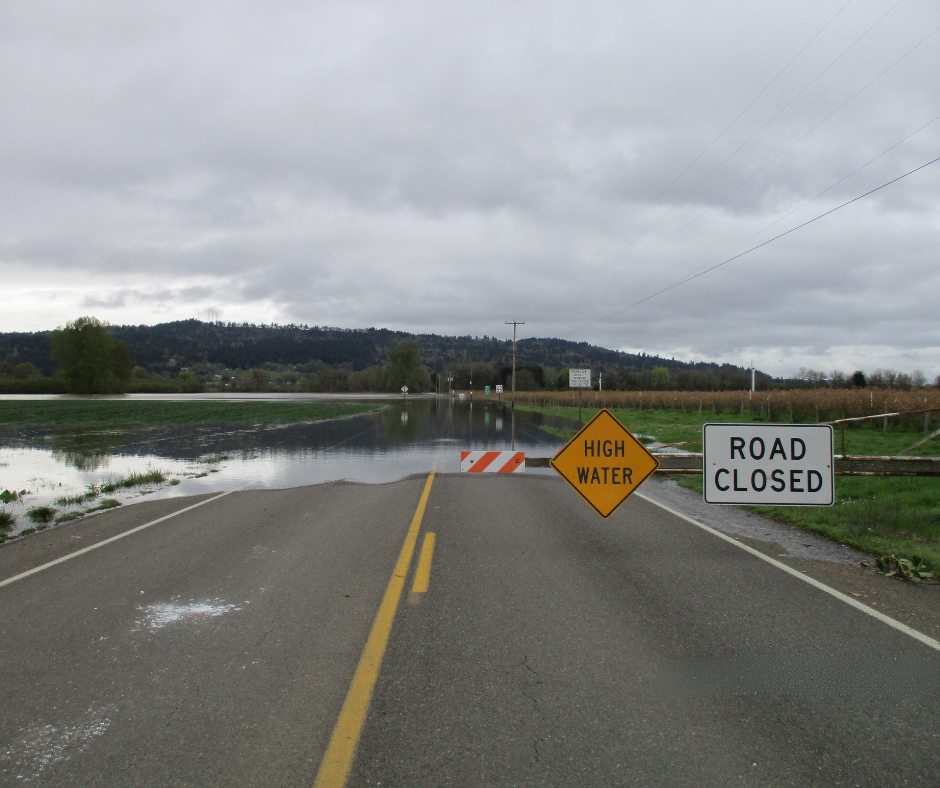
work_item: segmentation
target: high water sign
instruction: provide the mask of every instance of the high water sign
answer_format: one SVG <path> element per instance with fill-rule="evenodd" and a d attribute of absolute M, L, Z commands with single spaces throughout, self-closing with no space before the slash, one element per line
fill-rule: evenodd
<path fill-rule="evenodd" d="M 587 502 L 601 517 L 608 518 L 659 466 L 659 461 L 606 409 L 602 409 L 551 459 L 551 465 Z"/>

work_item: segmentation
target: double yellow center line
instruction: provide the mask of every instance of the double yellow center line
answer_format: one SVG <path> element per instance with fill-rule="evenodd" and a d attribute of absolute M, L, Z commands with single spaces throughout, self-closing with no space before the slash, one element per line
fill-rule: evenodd
<path fill-rule="evenodd" d="M 314 788 L 342 788 L 349 774 L 375 686 L 418 537 L 434 477 L 437 462 L 435 458 L 409 529 L 352 681 L 314 784 Z M 426 592 L 428 588 L 435 534 L 427 533 L 423 544 L 412 593 Z"/>

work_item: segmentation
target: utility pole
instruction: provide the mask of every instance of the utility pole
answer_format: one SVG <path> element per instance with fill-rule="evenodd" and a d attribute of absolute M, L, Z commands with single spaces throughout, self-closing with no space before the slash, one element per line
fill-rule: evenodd
<path fill-rule="evenodd" d="M 516 391 L 516 330 L 518 325 L 524 325 L 524 322 L 516 321 L 505 321 L 505 325 L 513 325 L 513 354 L 512 377 L 512 408 L 515 409 Z"/>

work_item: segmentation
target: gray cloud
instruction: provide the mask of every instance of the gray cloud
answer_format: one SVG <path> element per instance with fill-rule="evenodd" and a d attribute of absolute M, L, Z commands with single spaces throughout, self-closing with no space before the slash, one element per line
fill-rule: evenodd
<path fill-rule="evenodd" d="M 940 34 L 923 41 L 940 23 L 940 10 L 925 0 L 894 5 L 887 0 L 851 2 L 790 66 L 780 71 L 844 5 L 841 1 L 764 7 L 751 3 L 571 4 L 298 3 L 170 3 L 144 8 L 114 2 L 32 3 L 3 10 L 0 26 L 0 92 L 6 115 L 0 130 L 0 261 L 14 304 L 0 319 L 2 330 L 48 328 L 91 308 L 113 322 L 144 322 L 193 316 L 199 307 L 217 308 L 224 318 L 499 335 L 504 319 L 525 319 L 527 332 L 688 357 L 757 362 L 785 374 L 815 358 L 816 365 L 917 367 L 940 373 L 932 295 L 938 292 L 938 164 L 744 258 L 580 331 L 569 332 L 668 286 L 709 262 L 744 250 L 934 158 L 940 148 L 940 120 L 897 144 L 940 114 Z"/>

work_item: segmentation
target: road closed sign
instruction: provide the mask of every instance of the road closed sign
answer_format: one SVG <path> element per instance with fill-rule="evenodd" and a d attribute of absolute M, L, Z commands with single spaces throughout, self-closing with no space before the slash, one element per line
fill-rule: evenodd
<path fill-rule="evenodd" d="M 703 428 L 703 463 L 704 499 L 706 503 L 719 504 L 775 505 L 832 505 L 834 498 L 832 428 L 828 425 L 706 424 Z"/>

